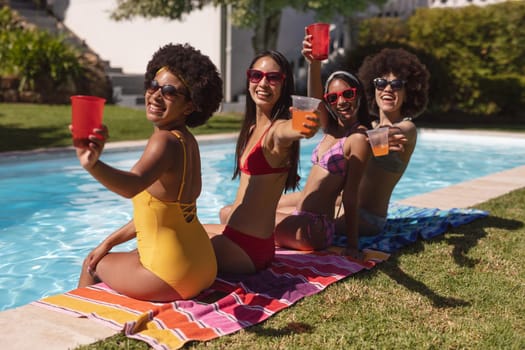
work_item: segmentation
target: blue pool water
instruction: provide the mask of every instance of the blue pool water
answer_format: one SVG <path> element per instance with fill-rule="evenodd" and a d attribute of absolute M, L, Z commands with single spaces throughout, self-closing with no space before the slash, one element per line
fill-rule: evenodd
<path fill-rule="evenodd" d="M 0 310 L 16 307 L 48 295 L 61 293 L 76 287 L 80 266 L 85 255 L 104 238 L 131 218 L 131 202 L 108 191 L 90 177 L 79 165 L 72 151 L 58 154 L 13 158 L 0 155 L 0 197 L 4 201 L 0 215 Z M 482 135 L 475 136 L 450 133 L 421 132 L 416 150 L 406 173 L 393 193 L 393 200 L 397 200 L 496 172 L 525 164 L 525 139 Z M 203 192 L 198 201 L 198 213 L 203 223 L 218 223 L 218 208 L 233 201 L 238 181 L 230 181 L 234 158 L 234 142 L 202 145 L 203 173 Z M 119 168 L 128 170 L 139 156 L 142 150 L 119 152 L 107 150 L 102 159 Z M 314 146 L 320 139 L 319 135 L 312 139 L 303 141 L 301 151 L 301 175 L 304 182 L 310 167 L 310 154 Z M 133 241 L 122 246 L 118 250 L 134 249 Z"/>

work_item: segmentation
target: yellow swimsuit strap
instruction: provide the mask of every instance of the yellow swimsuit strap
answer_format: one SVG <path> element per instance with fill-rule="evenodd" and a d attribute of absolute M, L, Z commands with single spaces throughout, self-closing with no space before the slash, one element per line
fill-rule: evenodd
<path fill-rule="evenodd" d="M 182 210 L 184 216 L 187 222 L 191 221 L 196 214 L 196 202 L 190 203 L 181 203 L 180 201 L 185 183 L 186 170 L 187 166 L 187 157 L 186 148 L 183 137 L 174 131 L 171 132 L 178 138 L 181 143 L 183 151 L 183 173 L 180 186 L 177 200 L 179 203 Z"/>

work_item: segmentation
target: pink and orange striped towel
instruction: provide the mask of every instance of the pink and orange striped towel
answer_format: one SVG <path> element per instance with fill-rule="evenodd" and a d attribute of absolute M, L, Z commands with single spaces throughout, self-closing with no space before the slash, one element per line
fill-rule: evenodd
<path fill-rule="evenodd" d="M 278 249 L 275 260 L 269 268 L 254 275 L 246 276 L 221 276 L 210 288 L 194 299 L 169 303 L 155 303 L 136 300 L 117 293 L 102 283 L 87 288 L 83 288 L 37 300 L 34 304 L 80 317 L 87 317 L 101 322 L 109 327 L 123 331 L 126 336 L 144 341 L 155 349 L 178 349 L 189 341 L 205 341 L 229 334 L 261 322 L 283 309 L 290 306 L 304 297 L 318 293 L 331 284 L 364 269 L 372 268 L 376 262 L 388 258 L 388 254 L 372 251 L 368 252 L 371 260 L 359 263 L 332 252 L 311 252 L 307 253 Z"/>

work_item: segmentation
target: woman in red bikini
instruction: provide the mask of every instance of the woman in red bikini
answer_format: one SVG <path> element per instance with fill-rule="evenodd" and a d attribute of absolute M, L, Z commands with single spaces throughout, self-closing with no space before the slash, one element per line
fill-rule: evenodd
<path fill-rule="evenodd" d="M 309 131 L 303 133 L 292 129 L 290 116 L 291 96 L 294 91 L 293 73 L 290 64 L 282 54 L 276 51 L 267 51 L 255 57 L 247 71 L 247 88 L 248 92 L 244 119 L 236 146 L 236 163 L 233 178 L 240 176 L 239 188 L 234 203 L 220 211 L 225 225 L 204 225 L 212 241 L 217 259 L 219 272 L 242 273 L 253 273 L 267 267 L 274 257 L 275 249 L 273 230 L 275 223 L 276 207 L 283 190 L 296 189 L 298 182 L 299 139 L 313 137 L 319 127 L 318 118 L 315 114 L 309 117 L 310 123 L 304 123 Z"/>

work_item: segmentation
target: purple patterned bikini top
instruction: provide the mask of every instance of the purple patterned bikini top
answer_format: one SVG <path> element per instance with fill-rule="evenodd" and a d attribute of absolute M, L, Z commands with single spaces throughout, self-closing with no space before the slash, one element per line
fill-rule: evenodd
<path fill-rule="evenodd" d="M 346 175 L 347 167 L 347 159 L 345 158 L 343 146 L 347 138 L 354 130 L 350 130 L 347 135 L 337 140 L 338 141 L 319 158 L 318 151 L 320 145 L 326 137 L 326 135 L 324 136 L 322 141 L 318 143 L 312 153 L 311 159 L 312 165 L 317 165 L 326 170 L 330 173 L 344 177 Z"/>

